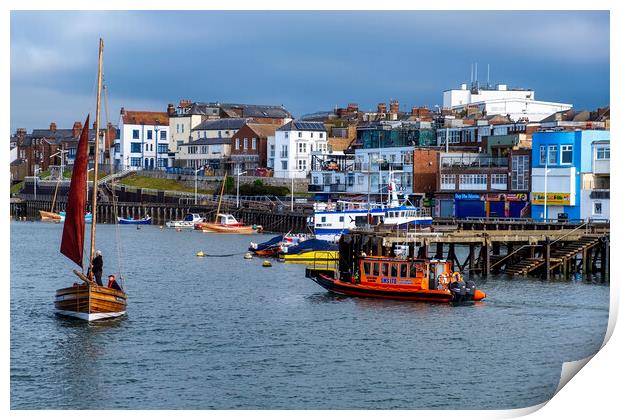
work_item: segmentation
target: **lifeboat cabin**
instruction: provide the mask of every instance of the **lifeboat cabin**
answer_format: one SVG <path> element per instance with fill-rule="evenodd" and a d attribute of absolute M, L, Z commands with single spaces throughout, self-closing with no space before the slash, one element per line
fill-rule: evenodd
<path fill-rule="evenodd" d="M 477 289 L 473 281 L 464 281 L 459 272 L 452 272 L 452 265 L 449 261 L 370 256 L 356 257 L 358 264 L 354 264 L 351 272 L 344 271 L 307 268 L 306 275 L 318 284 L 331 292 L 352 296 L 397 299 L 437 302 L 451 302 L 455 303 L 480 301 L 486 297 L 485 293 Z"/>

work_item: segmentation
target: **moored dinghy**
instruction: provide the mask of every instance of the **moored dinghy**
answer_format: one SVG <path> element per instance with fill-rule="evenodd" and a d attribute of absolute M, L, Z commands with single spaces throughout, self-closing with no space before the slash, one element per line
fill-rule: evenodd
<path fill-rule="evenodd" d="M 55 296 L 55 310 L 57 314 L 89 321 L 117 317 L 126 313 L 126 304 L 127 296 L 119 285 L 106 287 L 95 282 L 92 271 L 95 254 L 96 224 L 96 210 L 92 215 L 89 268 L 86 276 L 83 272 L 73 271 L 83 283 L 75 283 L 70 287 L 58 289 Z M 84 217 L 86 206 L 86 188 L 88 165 L 88 137 L 89 117 L 86 118 L 78 144 L 69 193 L 60 252 L 83 269 L 83 256 L 85 225 L 86 221 Z M 103 40 L 100 39 L 99 52 L 99 62 L 95 132 L 99 133 L 99 119 L 102 66 Z M 98 179 L 98 141 L 95 141 L 94 154 L 94 180 Z M 97 209 L 97 189 L 95 181 L 92 196 L 92 208 Z"/>

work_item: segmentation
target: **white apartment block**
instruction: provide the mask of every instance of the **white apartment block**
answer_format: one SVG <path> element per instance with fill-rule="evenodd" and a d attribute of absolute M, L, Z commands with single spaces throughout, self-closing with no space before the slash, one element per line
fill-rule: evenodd
<path fill-rule="evenodd" d="M 281 178 L 306 178 L 311 169 L 311 154 L 316 151 L 327 153 L 328 148 L 327 133 L 323 124 L 319 122 L 291 121 L 278 129 L 275 133 L 274 143 L 275 147 L 275 155 L 273 163 L 274 177 Z M 270 151 L 270 146 L 268 146 L 268 159 Z"/>
<path fill-rule="evenodd" d="M 460 89 L 451 89 L 443 92 L 443 107 L 457 111 L 461 111 L 471 107 L 476 107 L 487 115 L 510 115 L 512 120 L 527 119 L 532 122 L 537 122 L 556 112 L 572 109 L 572 104 L 543 101 L 535 100 L 535 91 L 530 89 L 511 89 L 505 84 L 498 84 L 494 87 L 489 86 L 481 87 L 462 84 Z"/>

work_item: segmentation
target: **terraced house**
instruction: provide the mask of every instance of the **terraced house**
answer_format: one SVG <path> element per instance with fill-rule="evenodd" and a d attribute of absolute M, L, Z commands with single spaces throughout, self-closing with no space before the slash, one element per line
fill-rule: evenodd
<path fill-rule="evenodd" d="M 164 169 L 169 166 L 169 115 L 165 112 L 139 111 L 131 111 L 121 108 L 119 126 L 120 138 L 116 140 L 114 159 L 116 165 L 120 168 L 143 169 Z"/>

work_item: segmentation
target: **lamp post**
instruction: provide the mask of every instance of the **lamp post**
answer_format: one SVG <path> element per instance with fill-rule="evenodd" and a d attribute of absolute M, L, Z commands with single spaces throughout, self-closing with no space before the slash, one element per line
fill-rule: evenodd
<path fill-rule="evenodd" d="M 240 176 L 247 173 L 246 171 L 242 172 L 240 172 L 240 168 L 238 168 L 237 173 L 237 188 L 236 207 L 238 208 L 240 207 L 239 198 L 240 179 Z"/>
<path fill-rule="evenodd" d="M 547 222 L 547 185 L 548 165 L 548 159 L 545 153 L 545 166 L 544 187 L 544 221 Z"/>
<path fill-rule="evenodd" d="M 41 168 L 37 165 L 34 169 L 34 199 L 36 202 L 37 198 L 37 173 L 40 172 L 41 172 Z"/>
<path fill-rule="evenodd" d="M 61 160 L 60 171 L 60 176 L 61 180 L 64 179 L 64 154 L 65 154 L 69 152 L 63 149 L 58 149 L 60 150 L 56 153 L 50 156 L 50 158 L 55 156 L 60 155 Z"/>
<path fill-rule="evenodd" d="M 158 154 L 159 156 L 158 145 L 158 133 L 160 129 L 158 125 L 157 124 L 154 126 L 155 136 L 155 167 L 156 169 L 159 168 L 159 159 Z"/>
<path fill-rule="evenodd" d="M 194 196 L 195 196 L 194 204 L 197 204 L 197 175 L 200 170 L 204 168 L 201 166 L 194 170 L 195 174 L 195 192 Z"/>

